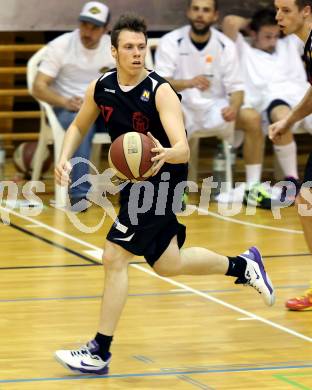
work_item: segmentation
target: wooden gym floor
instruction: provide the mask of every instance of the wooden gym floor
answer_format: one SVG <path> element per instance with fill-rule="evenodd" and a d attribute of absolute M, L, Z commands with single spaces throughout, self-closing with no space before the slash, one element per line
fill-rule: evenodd
<path fill-rule="evenodd" d="M 235 286 L 232 279 L 224 276 L 160 278 L 139 258 L 129 268 L 129 297 L 112 346 L 113 358 L 108 376 L 83 376 L 72 374 L 54 360 L 53 353 L 56 349 L 77 347 L 90 339 L 96 331 L 102 287 L 103 271 L 98 263 L 106 234 L 111 222 L 108 217 L 100 230 L 92 234 L 82 233 L 73 226 L 64 212 L 48 206 L 49 196 L 44 196 L 46 206 L 39 216 L 26 216 L 17 208 L 10 213 L 10 225 L 0 224 L 1 249 L 0 262 L 1 287 L 0 292 L 0 390 L 75 389 L 163 389 L 167 390 L 202 389 L 268 389 L 273 390 L 312 389 L 312 312 L 297 313 L 285 310 L 284 303 L 286 299 L 303 293 L 312 277 L 312 258 L 307 249 L 299 222 L 293 206 L 281 211 L 281 219 L 274 220 L 271 211 L 257 209 L 255 215 L 246 215 L 245 208 L 236 216 L 223 218 L 219 216 L 217 204 L 211 204 L 207 213 L 180 218 L 188 230 L 186 246 L 204 246 L 226 255 L 236 255 L 255 243 L 263 253 L 265 262 L 276 289 L 277 301 L 274 307 L 268 309 L 255 291 L 243 286 Z M 89 226 L 95 226 L 100 220 L 104 211 L 93 205 L 89 212 L 79 215 L 80 221 Z M 2 218 L 6 208 L 0 207 Z M 191 203 L 199 203 L 195 196 Z"/>

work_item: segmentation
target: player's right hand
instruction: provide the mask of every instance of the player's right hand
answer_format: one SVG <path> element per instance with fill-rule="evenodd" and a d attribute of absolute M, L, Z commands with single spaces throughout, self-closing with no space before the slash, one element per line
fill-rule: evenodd
<path fill-rule="evenodd" d="M 61 160 L 57 165 L 54 172 L 55 176 L 56 183 L 62 186 L 67 186 L 71 183 L 70 174 L 72 168 L 70 162 L 66 160 L 64 161 Z"/>

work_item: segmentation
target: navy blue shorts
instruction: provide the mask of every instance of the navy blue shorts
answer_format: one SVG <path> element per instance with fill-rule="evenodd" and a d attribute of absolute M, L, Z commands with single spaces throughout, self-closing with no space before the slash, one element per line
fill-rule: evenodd
<path fill-rule="evenodd" d="M 120 210 L 117 219 L 112 226 L 107 236 L 108 240 L 122 247 L 135 255 L 144 256 L 149 265 L 153 266 L 167 248 L 174 236 L 177 236 L 177 241 L 180 249 L 184 243 L 186 235 L 186 230 L 185 226 L 179 223 L 175 213 L 181 210 L 184 187 L 179 184 L 186 183 L 187 177 L 187 165 L 185 164 L 166 166 L 163 173 L 170 171 L 170 179 L 165 179 L 161 173 L 149 180 L 153 185 L 153 193 L 147 193 L 141 189 L 139 193 L 139 201 L 134 205 L 130 205 L 131 191 L 136 188 L 140 188 L 145 183 L 131 184 L 125 187 L 120 194 Z M 147 211 L 143 212 L 132 213 L 136 206 L 141 208 L 146 197 L 150 200 L 150 207 Z M 166 184 L 168 184 L 168 188 L 166 190 Z"/>

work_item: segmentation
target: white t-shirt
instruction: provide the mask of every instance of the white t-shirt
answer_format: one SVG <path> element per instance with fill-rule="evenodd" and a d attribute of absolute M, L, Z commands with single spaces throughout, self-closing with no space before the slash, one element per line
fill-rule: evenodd
<path fill-rule="evenodd" d="M 88 49 L 83 46 L 80 39 L 79 28 L 73 31 L 62 35 L 53 40 L 47 45 L 47 49 L 44 58 L 39 67 L 39 71 L 49 76 L 54 78 L 53 82 L 51 86 L 61 95 L 67 97 L 72 97 L 74 96 L 83 97 L 90 82 L 95 79 L 99 78 L 104 71 L 115 66 L 115 61 L 111 54 L 111 41 L 108 35 L 103 35 L 97 48 L 93 49 Z"/>
<path fill-rule="evenodd" d="M 222 33 L 211 27 L 211 36 L 209 41 L 205 47 L 201 50 L 196 49 L 189 36 L 190 26 L 188 25 L 172 31 L 164 35 L 160 40 L 155 55 L 155 70 L 163 77 L 177 79 L 191 79 L 197 75 L 214 74 L 210 80 L 212 84 L 208 91 L 202 92 L 196 88 L 189 88 L 181 91 L 182 97 L 182 105 L 186 106 L 195 110 L 206 110 L 213 106 L 214 102 L 219 99 L 227 99 L 229 94 L 244 89 L 239 65 L 239 61 L 234 43 Z"/>
<path fill-rule="evenodd" d="M 300 53 L 302 49 L 302 43 L 296 36 L 292 35 L 286 37 L 278 40 L 275 52 L 271 54 L 253 47 L 246 41 L 242 34 L 238 34 L 236 45 L 239 53 L 245 84 L 245 102 L 249 105 L 261 112 L 265 110 L 274 99 L 282 99 L 292 106 L 296 105 L 301 99 L 309 87 L 303 63 L 301 59 Z"/>

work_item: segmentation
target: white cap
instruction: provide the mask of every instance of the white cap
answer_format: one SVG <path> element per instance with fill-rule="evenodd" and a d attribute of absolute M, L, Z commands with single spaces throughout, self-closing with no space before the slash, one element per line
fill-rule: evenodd
<path fill-rule="evenodd" d="M 109 9 L 105 4 L 95 1 L 90 1 L 84 5 L 79 17 L 79 21 L 81 21 L 88 22 L 101 27 L 107 24 L 108 20 L 109 13 Z"/>

